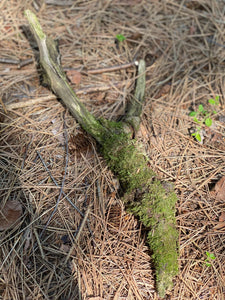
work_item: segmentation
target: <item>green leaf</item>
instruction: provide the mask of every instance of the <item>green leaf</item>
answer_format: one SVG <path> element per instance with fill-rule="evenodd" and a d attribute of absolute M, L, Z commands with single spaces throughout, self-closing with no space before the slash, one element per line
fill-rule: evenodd
<path fill-rule="evenodd" d="M 205 263 L 208 268 L 209 266 L 210 268 L 211 264 L 207 262 Z"/>
<path fill-rule="evenodd" d="M 196 140 L 199 140 L 197 141 L 201 142 L 201 136 L 199 132 L 196 132 L 195 136 Z"/>
<path fill-rule="evenodd" d="M 214 109 L 213 112 L 213 114 L 216 114 L 217 113 Z"/>
<path fill-rule="evenodd" d="M 215 98 L 215 102 L 217 102 L 214 104 L 218 105 L 219 103 L 219 96 L 218 94 Z"/>
<path fill-rule="evenodd" d="M 207 259 L 211 258 L 209 259 L 215 259 L 216 258 L 214 254 L 207 251 L 206 250 Z"/>
<path fill-rule="evenodd" d="M 209 254 L 210 259 L 214 260 L 216 258 L 214 254 L 212 253 Z"/>
<path fill-rule="evenodd" d="M 117 36 L 116 34 L 116 39 L 120 42 L 122 42 L 127 39 L 126 38 L 124 35 L 120 34 L 118 34 Z"/>
<path fill-rule="evenodd" d="M 195 117 L 193 118 L 194 122 L 199 123 L 201 122 Z"/>
<path fill-rule="evenodd" d="M 215 105 L 216 103 L 216 101 L 212 98 L 208 100 L 209 104 Z"/>
<path fill-rule="evenodd" d="M 191 134 L 193 137 L 196 137 L 194 138 L 200 142 L 201 142 L 201 136 L 199 132 L 195 132 Z"/>
<path fill-rule="evenodd" d="M 205 121 L 205 125 L 209 127 L 212 125 L 212 119 L 211 118 L 207 118 Z"/>
<path fill-rule="evenodd" d="M 198 111 L 201 112 L 205 111 L 204 110 L 204 108 L 202 104 L 201 103 L 198 107 Z"/>
<path fill-rule="evenodd" d="M 189 116 L 193 117 L 197 115 L 197 112 L 195 111 L 193 111 L 189 113 Z"/>

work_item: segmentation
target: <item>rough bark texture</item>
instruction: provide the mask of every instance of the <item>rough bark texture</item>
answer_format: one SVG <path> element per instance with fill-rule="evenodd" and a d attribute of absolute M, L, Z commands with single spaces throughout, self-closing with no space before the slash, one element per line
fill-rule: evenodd
<path fill-rule="evenodd" d="M 166 185 L 162 183 L 156 178 L 156 174 L 150 169 L 147 163 L 148 160 L 141 148 L 133 138 L 131 140 L 132 130 L 137 131 L 140 123 L 145 83 L 145 65 L 144 61 L 140 61 L 139 68 L 139 75 L 134 96 L 128 107 L 127 112 L 121 122 L 112 122 L 105 119 L 97 120 L 85 107 L 79 100 L 74 92 L 69 85 L 60 64 L 59 56 L 54 41 L 46 37 L 36 17 L 31 11 L 27 10 L 25 13 L 29 22 L 30 28 L 38 44 L 40 53 L 40 62 L 45 73 L 45 79 L 49 86 L 68 108 L 72 114 L 84 129 L 96 139 L 101 146 L 102 152 L 109 166 L 119 178 L 122 187 L 125 193 L 123 199 L 128 209 L 135 214 L 149 231 L 147 238 L 148 243 L 151 250 L 156 272 L 156 284 L 160 297 L 164 297 L 167 290 L 171 289 L 173 285 L 173 277 L 178 274 L 177 248 L 178 234 L 175 227 L 176 223 L 175 218 L 175 205 L 177 198 L 172 186 Z"/>

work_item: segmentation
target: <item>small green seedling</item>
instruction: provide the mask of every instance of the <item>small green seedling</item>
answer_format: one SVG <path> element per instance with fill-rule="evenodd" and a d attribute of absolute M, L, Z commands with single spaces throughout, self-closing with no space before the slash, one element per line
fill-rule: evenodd
<path fill-rule="evenodd" d="M 214 254 L 207 251 L 206 250 L 206 255 L 207 257 L 204 262 L 206 263 L 204 264 L 208 267 L 212 266 L 211 265 L 210 261 L 211 263 L 211 261 L 216 259 L 215 255 Z"/>
<path fill-rule="evenodd" d="M 194 111 L 190 112 L 189 116 L 193 117 L 193 121 L 198 124 L 198 125 L 195 132 L 190 135 L 196 137 L 194 138 L 200 142 L 201 142 L 201 135 L 200 133 L 203 125 L 205 125 L 208 127 L 210 127 L 211 126 L 213 122 L 211 117 L 213 116 L 211 115 L 218 113 L 213 108 L 212 112 L 207 112 L 209 111 L 205 110 L 203 105 L 201 103 L 198 107 L 197 111 Z M 220 105 L 219 104 L 219 96 L 217 95 L 214 100 L 213 98 L 212 98 L 208 100 L 208 103 L 212 106 Z"/>
<path fill-rule="evenodd" d="M 217 95 L 214 100 L 213 98 L 212 98 L 208 100 L 209 104 L 215 105 L 219 105 L 219 96 Z"/>
<path fill-rule="evenodd" d="M 127 39 L 126 38 L 125 36 L 121 34 L 117 34 L 116 37 L 116 39 L 120 42 L 122 42 Z"/>

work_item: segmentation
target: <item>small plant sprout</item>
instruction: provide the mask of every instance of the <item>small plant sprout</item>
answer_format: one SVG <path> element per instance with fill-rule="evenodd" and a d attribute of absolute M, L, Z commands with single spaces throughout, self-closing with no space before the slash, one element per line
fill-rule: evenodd
<path fill-rule="evenodd" d="M 204 262 L 206 263 L 204 264 L 208 267 L 212 266 L 211 265 L 210 261 L 211 263 L 211 261 L 216 259 L 215 255 L 214 254 L 207 251 L 206 250 L 206 255 L 207 257 Z"/>
<path fill-rule="evenodd" d="M 127 39 L 126 38 L 125 36 L 121 34 L 117 34 L 116 37 L 116 39 L 120 42 L 122 42 Z"/>
<path fill-rule="evenodd" d="M 217 95 L 214 99 L 212 98 L 208 100 L 208 102 L 212 107 L 212 108 L 211 112 L 207 111 L 202 104 L 199 105 L 197 110 L 195 111 L 191 111 L 189 115 L 190 116 L 192 117 L 194 122 L 198 125 L 195 132 L 191 134 L 197 141 L 201 142 L 202 140 L 201 136 L 201 132 L 203 125 L 207 125 L 205 126 L 209 127 L 212 125 L 213 121 L 211 117 L 212 117 L 212 115 L 217 113 L 213 106 L 215 106 L 219 105 L 219 96 Z"/>
<path fill-rule="evenodd" d="M 213 98 L 212 98 L 208 100 L 208 103 L 212 105 L 219 105 L 219 95 L 217 95 L 214 100 Z"/>

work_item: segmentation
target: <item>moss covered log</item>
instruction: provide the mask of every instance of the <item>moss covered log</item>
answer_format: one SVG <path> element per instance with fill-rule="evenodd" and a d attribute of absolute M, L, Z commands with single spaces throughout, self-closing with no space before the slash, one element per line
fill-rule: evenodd
<path fill-rule="evenodd" d="M 97 140 L 101 147 L 101 151 L 109 166 L 118 177 L 124 192 L 123 199 L 126 205 L 127 209 L 140 219 L 143 224 L 149 231 L 147 241 L 152 252 L 152 256 L 156 272 L 156 285 L 160 297 L 164 297 L 167 291 L 172 288 L 174 276 L 178 274 L 178 255 L 177 250 L 178 234 L 176 230 L 175 209 L 177 198 L 175 193 L 173 187 L 158 180 L 156 174 L 149 168 L 148 159 L 142 150 L 141 146 L 132 138 L 133 132 L 137 131 L 141 120 L 141 113 L 144 96 L 145 80 L 145 65 L 144 61 L 140 61 L 139 65 L 137 82 L 134 97 L 128 106 L 127 111 L 121 122 L 114 122 L 103 119 L 97 120 L 85 107 L 79 100 L 67 81 L 66 77 L 60 65 L 59 54 L 53 41 L 44 34 L 36 17 L 30 10 L 26 10 L 25 14 L 28 20 L 32 32 L 38 45 L 40 54 L 40 61 L 45 75 L 46 81 L 55 94 L 60 98 L 83 128 Z"/>

